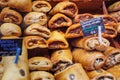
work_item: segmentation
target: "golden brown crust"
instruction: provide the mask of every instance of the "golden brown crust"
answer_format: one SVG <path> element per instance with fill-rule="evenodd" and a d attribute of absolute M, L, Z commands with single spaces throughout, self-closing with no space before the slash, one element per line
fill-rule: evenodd
<path fill-rule="evenodd" d="M 60 2 L 57 4 L 56 5 L 49 13 L 51 15 L 53 15 L 57 13 L 62 13 L 70 17 L 75 17 L 78 13 L 78 9 L 77 5 L 73 2 L 65 1 L 61 1 L 63 2 Z M 62 5 L 62 6 L 61 7 L 61 5 Z"/>
<path fill-rule="evenodd" d="M 89 13 L 85 13 L 83 14 L 79 14 L 74 17 L 73 21 L 76 23 L 82 22 L 93 18 L 95 17 L 91 14 Z"/>
<path fill-rule="evenodd" d="M 8 5 L 8 0 L 0 0 L 0 7 L 7 7 Z"/>
<path fill-rule="evenodd" d="M 83 49 L 74 49 L 72 53 L 73 57 L 73 61 L 77 63 L 77 62 L 82 64 L 85 69 L 88 70 L 92 70 L 99 69 L 103 66 L 105 61 L 105 57 L 101 52 L 95 51 L 87 51 Z"/>
<path fill-rule="evenodd" d="M 31 80 L 55 80 L 54 76 L 50 73 L 49 72 L 41 71 L 35 71 L 31 72 Z"/>
<path fill-rule="evenodd" d="M 120 11 L 116 12 L 110 13 L 111 16 L 115 17 L 118 22 L 120 22 Z"/>
<path fill-rule="evenodd" d="M 104 51 L 109 47 L 110 43 L 107 39 L 103 38 L 102 37 L 102 42 L 100 43 L 98 39 L 98 37 L 91 37 L 87 36 L 89 37 L 78 38 L 71 42 L 73 46 L 82 48 L 86 50 L 93 50 Z"/>
<path fill-rule="evenodd" d="M 110 80 L 108 79 L 112 80 L 116 80 L 115 76 L 108 72 L 102 69 L 98 69 L 100 70 L 88 71 L 87 73 L 90 79 L 91 80 L 97 80 L 102 79 L 105 80 L 107 79 Z"/>
<path fill-rule="evenodd" d="M 117 25 L 117 21 L 113 16 L 109 15 L 96 15 L 93 17 L 102 17 L 103 19 L 104 25 L 113 26 L 115 29 Z"/>
<path fill-rule="evenodd" d="M 106 24 L 105 28 L 105 32 L 103 33 L 102 34 L 103 37 L 108 38 L 115 38 L 117 35 L 117 30 L 111 26 L 107 26 Z"/>
<path fill-rule="evenodd" d="M 67 61 L 71 63 L 72 63 L 72 56 L 71 52 L 69 48 L 65 49 L 63 49 L 54 51 L 51 56 L 51 60 L 53 64 L 54 64 L 60 61 L 60 60 L 63 61 Z"/>
<path fill-rule="evenodd" d="M 52 35 L 50 37 L 47 41 L 49 50 L 50 49 L 62 49 L 70 47 L 69 46 L 69 45 L 66 39 L 65 38 L 64 34 L 62 32 L 54 31 L 50 34 Z"/>
<path fill-rule="evenodd" d="M 49 28 L 55 28 L 64 27 L 68 27 L 72 24 L 72 20 L 68 17 L 63 14 L 59 13 L 55 14 L 49 21 L 48 24 Z"/>
<path fill-rule="evenodd" d="M 4 8 L 3 8 L 0 15 L 0 20 L 3 22 L 8 22 L 12 23 L 19 24 L 22 22 L 22 18 L 21 14 L 16 11 L 11 9 L 8 7 Z"/>
<path fill-rule="evenodd" d="M 105 52 L 104 53 L 104 54 L 106 57 L 105 63 L 103 68 L 106 69 L 110 68 L 110 67 L 114 66 L 119 63 L 120 63 L 120 49 L 109 46 Z"/>
<path fill-rule="evenodd" d="M 41 48 L 47 48 L 48 46 L 47 45 L 47 41 L 43 38 L 39 36 L 28 36 L 24 38 L 25 40 L 24 45 L 25 43 L 26 48 L 28 49 Z"/>
<path fill-rule="evenodd" d="M 8 2 L 8 6 L 16 9 L 22 12 L 30 12 L 32 9 L 32 0 L 9 0 Z"/>
<path fill-rule="evenodd" d="M 32 24 L 25 29 L 24 34 L 25 35 L 29 36 L 27 35 L 32 36 L 36 36 L 34 35 L 39 36 L 40 36 L 47 39 L 48 38 L 49 38 L 51 33 L 49 29 L 48 28 L 37 23 L 33 23 L 35 24 Z"/>
<path fill-rule="evenodd" d="M 120 1 L 118 1 L 114 3 L 108 7 L 108 11 L 110 12 L 119 11 L 120 9 Z"/>
<path fill-rule="evenodd" d="M 45 13 L 50 11 L 52 7 L 51 6 L 49 2 L 45 1 L 33 1 L 32 8 L 33 11 L 41 12 L 45 12 Z"/>
<path fill-rule="evenodd" d="M 74 38 L 78 37 L 83 36 L 82 28 L 81 27 L 80 23 L 76 23 L 78 24 L 73 24 L 69 27 L 68 28 L 65 33 L 65 37 L 68 38 Z"/>
<path fill-rule="evenodd" d="M 3 23 L 0 28 L 0 33 L 1 31 L 2 36 L 21 36 L 22 34 L 22 32 L 20 26 L 17 25 L 12 23 Z"/>
<path fill-rule="evenodd" d="M 112 67 L 107 70 L 109 72 L 116 77 L 116 80 L 119 80 L 120 78 L 120 65 L 116 65 Z"/>
<path fill-rule="evenodd" d="M 56 80 L 89 80 L 89 79 L 83 68 L 81 64 L 77 63 L 74 64 L 68 67 L 64 70 L 56 74 L 55 75 Z"/>
<path fill-rule="evenodd" d="M 29 59 L 29 69 L 32 70 L 50 70 L 52 67 L 52 63 L 48 58 L 44 57 L 33 57 Z"/>
<path fill-rule="evenodd" d="M 47 17 L 45 13 L 39 12 L 29 12 L 29 13 L 25 15 L 24 20 L 25 25 L 30 25 L 34 23 L 39 23 L 41 25 L 45 25 L 47 22 Z"/>

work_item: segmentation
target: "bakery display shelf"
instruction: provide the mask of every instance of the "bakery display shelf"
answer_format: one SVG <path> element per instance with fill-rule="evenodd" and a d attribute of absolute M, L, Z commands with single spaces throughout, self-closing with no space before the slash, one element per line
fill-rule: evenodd
<path fill-rule="evenodd" d="M 36 11 L 36 13 L 32 12 L 25 12 L 19 11 L 19 6 L 17 9 L 9 8 L 5 9 L 7 10 L 3 15 L 7 13 L 8 10 L 10 12 L 12 9 L 16 11 L 21 14 L 20 18 L 23 17 L 20 20 L 20 23 L 15 23 L 18 25 L 12 25 L 12 30 L 17 30 L 16 27 L 22 28 L 22 33 L 21 33 L 16 36 L 23 38 L 22 49 L 21 56 L 20 54 L 18 64 L 13 63 L 15 59 L 15 56 L 11 56 L 5 57 L 3 55 L 2 61 L 3 59 L 2 68 L 4 64 L 5 66 L 5 70 L 1 72 L 3 77 L 0 76 L 0 79 L 5 80 L 31 80 L 42 80 L 42 78 L 48 78 L 44 80 L 52 80 L 90 80 L 89 78 L 97 80 L 116 80 L 114 75 L 113 75 L 107 71 L 107 69 L 119 65 L 120 59 L 119 60 L 120 54 L 120 34 L 114 35 L 117 37 L 112 37 L 107 34 L 107 38 L 102 37 L 102 43 L 100 44 L 99 38 L 94 36 L 95 35 L 84 37 L 82 32 L 80 22 L 80 20 L 74 20 L 74 17 L 78 15 L 79 14 L 83 14 L 87 13 L 87 17 L 89 16 L 93 18 L 99 17 L 101 16 L 106 18 L 106 14 L 108 18 L 109 17 L 107 9 L 109 5 L 110 5 L 116 0 L 63 0 L 61 1 L 69 1 L 74 2 L 72 5 L 72 10 L 77 12 L 76 5 L 77 5 L 78 9 L 78 13 L 75 15 L 68 14 L 60 12 L 56 10 L 56 12 L 52 9 L 62 0 L 45 0 L 49 2 L 51 6 L 52 6 L 51 11 L 53 10 L 53 14 L 49 12 L 44 13 L 40 12 L 40 13 Z M 44 15 L 40 18 L 44 19 L 43 24 L 42 21 L 38 24 L 30 23 L 29 20 L 36 17 L 41 16 L 42 15 Z M 61 28 L 59 26 L 55 27 L 54 23 L 58 24 L 63 22 L 61 21 L 69 23 Z M 72 36 L 67 35 L 67 30 L 71 32 L 70 34 L 73 33 Z M 6 27 L 11 25 L 13 23 L 2 26 L 2 27 Z M 71 5 L 67 7 L 70 12 L 71 10 Z M 39 35 L 35 36 L 37 32 L 42 33 Z M 4 36 L 1 32 L 0 37 Z M 87 18 L 82 15 L 82 17 L 86 19 Z M 9 39 L 6 37 L 4 37 L 4 39 Z M 36 18 L 35 21 L 39 21 Z M 119 77 L 120 73 L 117 77 L 118 79 Z M 5 29 L 3 28 L 4 32 L 6 28 Z M 75 6 L 73 6 L 75 2 Z M 26 18 L 26 22 L 24 21 Z M 9 16 L 4 16 L 6 17 L 10 16 L 8 15 Z M 14 16 L 17 17 L 18 15 Z M 68 28 L 71 27 L 72 25 L 72 28 Z M 10 17 L 11 19 L 11 14 Z M 108 19 L 109 22 L 109 18 Z"/>

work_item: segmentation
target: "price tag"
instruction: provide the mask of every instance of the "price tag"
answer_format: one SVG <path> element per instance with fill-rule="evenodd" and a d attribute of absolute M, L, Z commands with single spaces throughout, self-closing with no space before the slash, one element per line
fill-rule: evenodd
<path fill-rule="evenodd" d="M 18 48 L 20 50 L 19 53 L 21 56 L 22 48 L 22 39 L 0 39 L 0 56 L 15 56 L 16 54 L 17 52 L 18 54 Z"/>
<path fill-rule="evenodd" d="M 102 27 L 101 28 L 101 32 L 104 32 L 105 30 L 105 29 L 102 17 L 97 17 L 99 18 L 95 18 L 81 22 L 81 25 L 84 36 L 88 36 L 91 35 L 99 33 L 98 32 L 98 26 Z"/>

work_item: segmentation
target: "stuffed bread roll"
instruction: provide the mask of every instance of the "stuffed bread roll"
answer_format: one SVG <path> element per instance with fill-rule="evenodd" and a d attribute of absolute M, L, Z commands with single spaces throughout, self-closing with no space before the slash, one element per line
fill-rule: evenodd
<path fill-rule="evenodd" d="M 82 22 L 93 18 L 95 17 L 91 14 L 89 13 L 85 13 L 83 14 L 79 14 L 74 17 L 73 21 L 76 23 Z"/>
<path fill-rule="evenodd" d="M 70 17 L 75 17 L 78 13 L 78 8 L 76 4 L 72 2 L 67 1 L 64 1 L 60 2 L 57 4 L 55 6 L 49 13 L 51 15 L 53 15 L 57 13 L 62 13 Z"/>
<path fill-rule="evenodd" d="M 55 80 L 54 76 L 50 73 L 49 72 L 41 71 L 35 71 L 31 72 L 31 80 Z"/>
<path fill-rule="evenodd" d="M 103 19 L 104 25 L 113 26 L 115 29 L 117 25 L 117 21 L 113 16 L 109 15 L 96 15 L 93 17 L 102 17 Z"/>
<path fill-rule="evenodd" d="M 3 23 L 0 27 L 0 31 L 3 36 L 21 36 L 22 34 L 21 29 L 18 25 L 11 23 Z"/>
<path fill-rule="evenodd" d="M 103 33 L 102 34 L 103 37 L 108 38 L 115 38 L 117 35 L 117 30 L 111 26 L 107 26 L 106 24 L 105 28 L 105 32 Z"/>
<path fill-rule="evenodd" d="M 52 72 L 57 72 L 61 71 L 73 63 L 72 60 L 72 56 L 71 52 L 69 48 L 65 49 L 63 49 L 54 51 L 51 56 L 51 60 L 53 64 Z"/>
<path fill-rule="evenodd" d="M 107 69 L 119 63 L 120 63 L 120 49 L 109 46 L 105 52 L 104 53 L 104 54 L 106 57 L 105 63 L 103 67 L 105 69 Z"/>
<path fill-rule="evenodd" d="M 9 0 L 8 2 L 8 6 L 12 8 L 14 8 L 22 12 L 30 12 L 32 9 L 32 0 Z"/>
<path fill-rule="evenodd" d="M 40 12 L 45 12 L 45 13 L 50 11 L 52 7 L 51 6 L 49 2 L 45 1 L 33 1 L 32 8 L 33 11 Z"/>
<path fill-rule="evenodd" d="M 116 12 L 110 13 L 111 16 L 115 17 L 118 22 L 120 22 L 120 11 Z"/>
<path fill-rule="evenodd" d="M 35 23 L 39 23 L 41 25 L 45 25 L 47 22 L 47 17 L 45 13 L 39 12 L 29 12 L 29 13 L 25 15 L 24 20 L 25 25 L 29 25 Z"/>
<path fill-rule="evenodd" d="M 89 80 L 89 79 L 81 64 L 77 63 L 76 63 L 72 65 L 67 67 L 67 68 L 62 71 L 55 74 L 55 79 L 58 80 Z"/>
<path fill-rule="evenodd" d="M 103 66 L 105 61 L 105 57 L 101 52 L 95 51 L 87 51 L 83 49 L 77 49 L 77 48 L 73 50 L 72 53 L 73 57 L 73 61 L 76 62 L 81 63 L 86 70 L 95 70 L 99 69 Z"/>
<path fill-rule="evenodd" d="M 65 36 L 64 33 L 56 31 L 53 31 L 51 34 L 50 38 L 47 40 L 49 50 L 50 49 L 57 49 L 68 48 L 69 46 L 69 45 L 66 39 L 65 40 Z"/>
<path fill-rule="evenodd" d="M 16 11 L 11 9 L 8 7 L 4 8 L 3 8 L 0 15 L 0 20 L 3 22 L 8 22 L 12 23 L 19 24 L 22 22 L 22 18 L 21 14 Z"/>
<path fill-rule="evenodd" d="M 69 27 L 68 28 L 66 32 L 65 33 L 65 37 L 68 38 L 74 38 L 78 37 L 83 36 L 82 28 L 81 27 L 80 23 L 75 23 L 77 24 L 74 24 Z"/>
<path fill-rule="evenodd" d="M 28 50 L 29 49 L 42 48 L 47 48 L 47 41 L 43 38 L 39 36 L 26 36 L 25 38 L 25 42 L 24 43 Z"/>
<path fill-rule="evenodd" d="M 100 70 L 96 70 L 87 72 L 88 76 L 90 79 L 91 80 L 116 80 L 115 76 L 108 72 L 102 69 L 98 69 Z"/>
<path fill-rule="evenodd" d="M 8 0 L 0 0 L 0 7 L 7 7 L 8 5 Z"/>
<path fill-rule="evenodd" d="M 55 14 L 49 21 L 48 24 L 49 28 L 55 28 L 64 27 L 68 27 L 72 24 L 72 20 L 68 17 L 63 14 L 59 13 Z"/>
<path fill-rule="evenodd" d="M 25 29 L 24 34 L 24 35 L 28 35 L 32 36 L 33 35 L 40 36 L 44 38 L 49 38 L 51 33 L 49 29 L 48 28 L 37 23 L 33 23 L 35 24 L 32 24 Z"/>
<path fill-rule="evenodd" d="M 120 80 L 120 65 L 116 65 L 106 70 L 116 77 L 116 80 Z"/>
<path fill-rule="evenodd" d="M 82 48 L 86 50 L 95 50 L 95 49 L 99 51 L 104 51 L 109 47 L 110 43 L 107 39 L 103 38 L 102 37 L 102 42 L 100 43 L 98 39 L 98 37 L 88 37 L 90 36 L 86 37 L 80 38 L 75 39 L 72 43 L 73 46 Z"/>
<path fill-rule="evenodd" d="M 44 57 L 33 57 L 29 59 L 29 69 L 32 70 L 50 70 L 52 67 L 52 63 L 48 58 Z"/>
<path fill-rule="evenodd" d="M 30 76 L 29 75 L 28 60 L 28 53 L 26 48 L 24 44 L 24 40 L 23 38 L 22 49 L 21 55 L 19 55 L 19 59 L 17 64 L 14 63 L 14 62 L 16 58 L 16 56 L 4 56 L 2 57 L 4 68 L 4 73 L 2 79 L 3 80 L 31 80 L 29 78 Z M 15 39 L 18 37 L 4 37 L 6 38 L 2 38 L 5 39 Z"/>
<path fill-rule="evenodd" d="M 120 9 L 120 1 L 118 1 L 114 3 L 108 7 L 108 11 L 110 12 L 119 11 Z"/>

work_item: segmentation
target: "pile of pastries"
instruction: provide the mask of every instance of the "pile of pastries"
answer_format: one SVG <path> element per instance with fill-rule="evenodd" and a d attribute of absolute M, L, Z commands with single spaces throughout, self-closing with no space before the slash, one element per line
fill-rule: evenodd
<path fill-rule="evenodd" d="M 32 0 L 34 1 L 28 0 L 1 0 L 0 3 L 1 10 L 0 17 L 0 27 L 1 39 L 17 39 L 21 38 L 23 39 L 21 56 L 20 54 L 19 59 L 19 60 L 17 64 L 14 63 L 16 56 L 2 56 L 2 59 L 0 65 L 0 80 L 120 80 L 120 75 L 119 70 L 120 72 L 120 49 L 111 46 L 111 42 L 108 40 L 115 38 L 119 33 L 118 28 L 119 24 L 117 19 L 114 17 L 110 15 L 96 14 L 86 13 L 80 14 L 79 12 L 78 5 L 74 2 L 66 0 L 58 2 L 57 2 L 55 6 L 51 5 L 50 1 L 42 0 Z M 102 38 L 101 42 L 99 41 L 98 36 L 97 34 L 89 36 L 84 36 L 81 25 L 80 23 L 87 20 L 94 18 L 98 18 L 96 17 L 102 17 L 103 19 L 104 24 L 105 28 L 105 32 L 103 33 L 102 34 Z M 87 1 L 92 1 L 90 0 L 84 0 Z"/>

